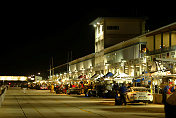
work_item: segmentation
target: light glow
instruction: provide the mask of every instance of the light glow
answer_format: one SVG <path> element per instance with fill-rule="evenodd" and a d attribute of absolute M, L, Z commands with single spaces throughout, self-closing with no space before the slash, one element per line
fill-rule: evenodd
<path fill-rule="evenodd" d="M 0 80 L 14 81 L 27 81 L 27 77 L 23 76 L 0 76 Z"/>

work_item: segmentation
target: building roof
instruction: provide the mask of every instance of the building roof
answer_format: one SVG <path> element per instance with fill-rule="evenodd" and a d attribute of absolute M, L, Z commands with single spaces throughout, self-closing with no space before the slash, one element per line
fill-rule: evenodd
<path fill-rule="evenodd" d="M 99 22 L 103 19 L 117 19 L 122 20 L 120 19 L 131 20 L 135 20 L 133 19 L 142 20 L 146 20 L 148 18 L 146 17 L 99 17 L 97 18 L 90 23 L 89 25 L 93 25 L 97 23 L 98 22 Z"/>
<path fill-rule="evenodd" d="M 126 41 L 124 41 L 109 47 L 104 49 L 105 54 L 119 49 L 129 46 L 138 42 L 146 42 L 146 39 L 140 37 L 145 37 L 146 35 L 146 37 L 155 35 L 160 33 L 163 32 L 176 31 L 176 22 L 175 22 L 173 23 L 172 23 L 168 25 L 162 27 L 147 33 L 141 35 L 133 38 Z"/>
<path fill-rule="evenodd" d="M 173 23 L 172 23 L 168 25 L 162 27 L 152 31 L 145 34 L 147 37 L 150 36 L 156 35 L 161 33 L 161 32 L 165 33 L 163 32 L 176 31 L 176 22 L 175 22 Z"/>
<path fill-rule="evenodd" d="M 94 58 L 94 53 L 87 55 L 83 57 L 76 59 L 70 62 L 71 65 L 77 63 L 84 61 L 89 59 Z"/>
<path fill-rule="evenodd" d="M 124 41 L 109 47 L 104 49 L 105 54 L 111 52 L 115 51 L 122 48 L 129 46 L 133 44 L 136 44 L 138 42 L 142 42 L 142 43 L 146 41 L 147 40 L 143 40 L 145 39 L 141 37 L 145 37 L 146 35 L 146 37 L 158 34 L 162 32 L 175 31 L 176 31 L 176 22 L 175 22 L 173 23 L 172 23 L 168 25 L 162 27 L 147 33 L 141 35 L 133 38 L 126 41 Z M 87 55 L 83 57 L 76 59 L 70 62 L 69 63 L 69 64 L 73 64 L 81 62 L 89 59 L 94 58 L 94 53 Z M 94 25 L 92 24 L 96 23 L 102 19 L 104 17 L 98 17 L 97 19 L 90 23 L 90 25 Z M 67 62 L 66 64 L 68 64 Z M 57 68 L 56 66 L 55 68 Z"/>
<path fill-rule="evenodd" d="M 97 23 L 98 22 L 100 22 L 103 18 L 104 17 L 99 17 L 97 18 L 90 23 L 89 25 L 93 25 Z"/>

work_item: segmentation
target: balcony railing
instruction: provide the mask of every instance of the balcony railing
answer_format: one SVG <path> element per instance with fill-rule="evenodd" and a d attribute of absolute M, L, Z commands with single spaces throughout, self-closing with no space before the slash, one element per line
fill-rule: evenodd
<path fill-rule="evenodd" d="M 159 49 L 152 51 L 147 52 L 147 55 L 151 55 L 163 53 L 167 52 L 174 51 L 176 50 L 176 44 L 175 46 L 169 47 L 165 47 L 161 49 Z"/>

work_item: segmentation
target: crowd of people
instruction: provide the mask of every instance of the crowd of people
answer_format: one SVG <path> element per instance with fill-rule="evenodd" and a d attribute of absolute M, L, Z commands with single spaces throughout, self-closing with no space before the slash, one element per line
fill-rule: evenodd
<path fill-rule="evenodd" d="M 67 84 L 53 84 L 54 88 L 54 92 L 56 92 L 58 94 L 65 93 L 63 94 L 68 94 L 69 92 L 69 90 L 74 89 L 79 91 L 81 95 L 82 94 L 85 94 L 85 96 L 93 96 L 98 97 L 111 98 L 115 98 L 115 104 L 118 105 L 126 105 L 126 95 L 127 89 L 133 86 L 131 83 L 125 84 L 126 83 L 121 83 L 119 84 L 114 81 L 113 82 L 107 81 L 90 82 L 84 81 L 80 81 L 78 82 L 74 82 Z M 176 89 L 176 88 L 175 84 L 171 83 L 167 82 L 169 83 L 164 83 L 161 91 L 162 91 L 163 100 L 163 104 L 166 104 L 167 94 L 172 94 Z M 51 84 L 48 88 L 49 89 L 51 88 Z"/>
<path fill-rule="evenodd" d="M 128 83 L 128 84 L 123 83 L 119 84 L 114 82 L 112 83 L 111 83 L 108 81 L 99 82 L 95 83 L 91 82 L 84 82 L 80 81 L 82 82 L 72 84 L 68 84 L 62 85 L 64 84 L 56 85 L 54 87 L 54 91 L 56 91 L 56 93 L 62 93 L 67 94 L 69 93 L 69 89 L 79 89 L 80 93 L 81 94 L 85 94 L 85 96 L 93 96 L 107 98 L 115 98 L 116 104 L 122 105 L 122 104 L 126 105 L 126 94 L 127 88 L 132 87 L 132 84 Z"/>

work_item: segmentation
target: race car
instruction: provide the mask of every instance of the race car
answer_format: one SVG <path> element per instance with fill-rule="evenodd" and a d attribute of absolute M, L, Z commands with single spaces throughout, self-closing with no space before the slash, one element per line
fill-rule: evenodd
<path fill-rule="evenodd" d="M 81 95 L 81 89 L 77 88 L 70 88 L 68 91 L 68 95 L 73 94 Z"/>
<path fill-rule="evenodd" d="M 144 87 L 130 87 L 127 91 L 127 102 L 141 102 L 148 103 L 153 101 L 153 95 L 150 93 L 148 88 Z"/>
<path fill-rule="evenodd" d="M 41 87 L 40 85 L 40 90 L 48 90 L 48 87 L 46 85 L 42 85 Z"/>

